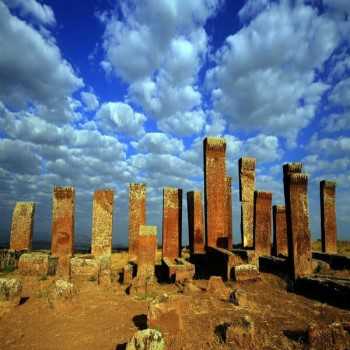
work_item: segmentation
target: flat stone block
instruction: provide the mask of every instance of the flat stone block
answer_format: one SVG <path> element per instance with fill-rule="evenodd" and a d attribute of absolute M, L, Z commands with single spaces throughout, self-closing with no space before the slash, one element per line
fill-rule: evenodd
<path fill-rule="evenodd" d="M 243 265 L 239 265 L 234 267 L 233 270 L 233 274 L 234 280 L 238 281 L 255 280 L 260 279 L 258 270 L 256 266 L 251 264 L 245 264 Z"/>
<path fill-rule="evenodd" d="M 332 254 L 320 252 L 312 252 L 312 258 L 315 259 L 321 260 L 329 264 L 331 268 L 337 270 L 350 269 L 350 257 L 344 255 L 338 254 Z"/>
<path fill-rule="evenodd" d="M 193 279 L 193 277 L 195 273 L 195 265 L 192 264 L 181 258 L 171 259 L 167 258 L 163 258 L 163 263 L 169 280 L 172 281 L 178 281 L 189 280 Z"/>
<path fill-rule="evenodd" d="M 44 253 L 36 252 L 34 253 L 25 253 L 20 256 L 18 265 L 18 269 L 21 274 L 28 275 L 37 275 L 39 276 L 48 275 L 49 271 L 49 255 Z"/>
<path fill-rule="evenodd" d="M 22 282 L 20 280 L 13 278 L 0 278 L 0 301 L 3 301 L 10 302 L 17 305 L 19 303 L 23 286 Z"/>
<path fill-rule="evenodd" d="M 99 262 L 97 259 L 84 257 L 73 257 L 70 262 L 71 266 L 71 278 L 75 281 L 98 281 L 99 269 Z"/>

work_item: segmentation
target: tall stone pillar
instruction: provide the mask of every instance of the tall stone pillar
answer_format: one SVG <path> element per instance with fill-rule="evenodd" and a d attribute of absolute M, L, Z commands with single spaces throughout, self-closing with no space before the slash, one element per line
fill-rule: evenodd
<path fill-rule="evenodd" d="M 225 165 L 226 149 L 226 141 L 222 138 L 206 137 L 203 143 L 204 153 L 204 173 L 205 207 L 206 246 L 228 248 L 227 234 L 225 232 L 225 183 L 226 169 Z"/>
<path fill-rule="evenodd" d="M 129 213 L 128 236 L 129 256 L 129 260 L 135 260 L 137 255 L 137 239 L 140 229 L 140 225 L 146 225 L 146 184 L 138 183 L 131 183 L 129 186 Z"/>
<path fill-rule="evenodd" d="M 181 249 L 182 227 L 182 190 L 177 188 L 165 187 L 163 190 L 163 214 L 162 237 L 162 250 L 163 258 L 167 258 L 174 259 L 181 256 Z"/>
<path fill-rule="evenodd" d="M 292 276 L 295 279 L 312 274 L 312 259 L 311 240 L 309 226 L 309 213 L 307 192 L 308 188 L 308 177 L 306 174 L 298 173 L 290 173 L 287 180 L 289 192 L 288 199 L 288 205 L 289 209 L 287 219 L 288 230 L 290 233 L 290 242 L 288 255 L 290 260 Z"/>
<path fill-rule="evenodd" d="M 100 256 L 111 255 L 112 251 L 112 241 L 113 219 L 114 191 L 109 189 L 103 189 L 95 191 L 93 199 L 92 231 L 92 240 L 91 251 L 92 255 L 98 257 Z"/>
<path fill-rule="evenodd" d="M 254 216 L 254 202 L 255 180 L 256 159 L 251 157 L 243 157 L 239 159 L 239 186 L 240 190 L 241 212 L 241 228 L 242 244 L 244 248 L 252 248 L 254 243 L 254 239 L 253 235 L 254 231 L 254 224 L 253 220 Z"/>
<path fill-rule="evenodd" d="M 75 189 L 72 187 L 62 187 L 54 186 L 53 198 L 52 221 L 52 231 L 51 254 L 54 256 L 69 256 L 73 255 L 74 237 L 75 211 Z"/>
<path fill-rule="evenodd" d="M 273 245 L 273 249 L 274 255 L 279 256 L 288 256 L 288 247 L 287 232 L 286 213 L 285 206 L 279 205 L 273 205 L 273 238 L 274 236 Z"/>
<path fill-rule="evenodd" d="M 201 192 L 193 191 L 189 191 L 191 192 L 187 192 L 187 201 L 188 219 L 189 241 L 190 248 L 191 254 L 201 254 L 205 252 L 204 242 L 203 221 L 203 215 L 201 197 Z"/>
<path fill-rule="evenodd" d="M 232 228 L 232 177 L 226 175 L 225 180 L 225 225 L 226 227 L 224 232 L 227 234 L 227 245 L 229 250 L 233 249 Z"/>
<path fill-rule="evenodd" d="M 320 191 L 321 213 L 321 225 L 322 247 L 322 251 L 326 253 L 337 253 L 337 237 L 336 214 L 336 205 L 335 201 L 336 193 L 336 182 L 324 180 L 320 182 Z"/>
<path fill-rule="evenodd" d="M 17 202 L 14 209 L 12 217 L 12 221 L 10 241 L 10 250 L 31 250 L 32 246 L 33 225 L 35 209 L 35 203 L 31 202 Z"/>
<path fill-rule="evenodd" d="M 272 214 L 272 193 L 270 192 L 255 191 L 254 216 L 254 248 L 257 256 L 271 256 L 271 236 Z"/>
<path fill-rule="evenodd" d="M 157 252 L 157 226 L 152 226 L 140 225 L 139 230 L 139 234 L 137 238 L 138 242 L 136 246 L 137 250 L 136 254 L 137 256 L 137 279 L 142 280 L 148 279 L 153 280 L 155 276 L 156 250 Z"/>

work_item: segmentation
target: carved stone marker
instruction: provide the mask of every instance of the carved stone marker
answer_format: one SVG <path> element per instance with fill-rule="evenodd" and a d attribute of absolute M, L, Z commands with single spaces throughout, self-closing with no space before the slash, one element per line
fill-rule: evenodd
<path fill-rule="evenodd" d="M 228 243 L 227 236 L 225 232 L 225 183 L 226 169 L 225 165 L 226 147 L 226 141 L 222 138 L 206 137 L 203 142 L 204 156 L 204 178 L 205 200 L 205 211 L 206 245 L 214 247 L 228 248 Z"/>
<path fill-rule="evenodd" d="M 273 249 L 274 255 L 278 256 L 282 255 L 284 256 L 288 256 L 288 247 L 287 232 L 286 213 L 285 206 L 279 205 L 274 205 L 273 208 Z"/>
<path fill-rule="evenodd" d="M 287 207 L 289 207 L 287 218 L 288 235 L 290 231 L 290 241 L 288 254 L 290 259 L 292 276 L 295 279 L 312 274 L 312 261 L 311 240 L 309 226 L 309 213 L 307 193 L 308 183 L 308 177 L 306 174 L 296 173 L 290 173 L 287 180 L 289 190 Z"/>
<path fill-rule="evenodd" d="M 232 248 L 233 243 L 232 234 L 232 177 L 226 175 L 225 180 L 225 232 L 227 236 L 227 247 L 230 251 Z"/>
<path fill-rule="evenodd" d="M 137 239 L 139 232 L 140 225 L 146 225 L 146 185 L 144 184 L 133 183 L 129 185 L 129 219 L 128 230 L 129 260 L 136 260 L 137 252 Z"/>
<path fill-rule="evenodd" d="M 336 182 L 324 180 L 320 182 L 320 190 L 321 212 L 321 223 L 322 245 L 322 251 L 326 253 L 337 253 L 337 237 L 336 214 L 336 206 L 335 202 L 336 190 Z"/>
<path fill-rule="evenodd" d="M 157 227 L 153 226 L 141 225 L 138 237 L 137 250 L 137 278 L 142 280 L 149 279 L 153 279 L 155 275 L 156 249 L 157 251 Z"/>
<path fill-rule="evenodd" d="M 114 194 L 114 190 L 104 189 L 95 191 L 93 201 L 92 233 L 92 243 L 91 252 L 95 257 L 106 255 L 111 255 L 112 251 L 112 236 L 113 214 Z"/>
<path fill-rule="evenodd" d="M 271 255 L 271 236 L 272 214 L 272 193 L 270 192 L 255 191 L 255 198 L 254 221 L 254 245 L 256 256 L 267 256 Z"/>
<path fill-rule="evenodd" d="M 68 271 L 69 261 L 69 257 L 73 255 L 74 235 L 75 213 L 75 189 L 72 187 L 56 187 L 55 185 L 53 195 L 52 224 L 52 232 L 51 253 L 53 256 L 64 257 L 63 259 L 59 259 L 58 268 L 60 271 L 60 265 L 65 266 L 64 270 Z M 62 264 L 59 262 L 62 261 Z"/>
<path fill-rule="evenodd" d="M 249 248 L 253 247 L 254 241 L 253 233 L 254 229 L 254 224 L 253 220 L 254 214 L 254 202 L 255 180 L 256 159 L 251 157 L 243 157 L 239 159 L 239 186 L 240 190 L 241 212 L 241 229 L 242 243 L 244 248 Z"/>
<path fill-rule="evenodd" d="M 163 190 L 163 215 L 162 238 L 162 252 L 163 258 L 167 258 L 174 259 L 181 256 L 181 248 L 182 226 L 182 190 L 175 188 L 165 187 Z"/>
<path fill-rule="evenodd" d="M 35 211 L 35 203 L 31 202 L 17 202 L 14 209 L 12 219 L 11 233 L 10 242 L 10 250 L 30 250 L 32 246 L 33 224 L 34 215 Z"/>
<path fill-rule="evenodd" d="M 205 249 L 204 244 L 203 219 L 203 215 L 201 197 L 201 193 L 199 192 L 192 191 L 187 193 L 187 199 L 188 219 L 189 243 L 191 254 L 200 254 L 204 253 Z"/>

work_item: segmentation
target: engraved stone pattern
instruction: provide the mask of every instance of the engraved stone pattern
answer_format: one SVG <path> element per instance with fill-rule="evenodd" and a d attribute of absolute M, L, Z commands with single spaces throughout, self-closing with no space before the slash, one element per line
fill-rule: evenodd
<path fill-rule="evenodd" d="M 255 237 L 254 245 L 256 256 L 267 256 L 271 255 L 271 235 L 272 213 L 272 193 L 268 192 L 262 192 L 256 191 L 255 194 L 254 227 L 254 239 Z"/>
<path fill-rule="evenodd" d="M 206 138 L 203 143 L 204 151 L 204 160 L 205 194 L 205 216 L 206 238 L 206 245 L 208 246 L 228 248 L 227 239 L 225 233 L 225 179 L 226 173 L 225 162 L 226 144 L 223 138 Z"/>
<path fill-rule="evenodd" d="M 94 256 L 98 256 L 109 255 L 112 253 L 112 241 L 113 219 L 114 191 L 107 189 L 102 190 L 98 190 L 94 193 L 93 204 L 92 231 L 92 241 L 91 252 Z"/>
<path fill-rule="evenodd" d="M 201 197 L 201 193 L 199 192 L 192 191 L 187 193 L 188 222 L 189 236 L 189 240 L 190 250 L 192 254 L 204 253 L 205 249 L 204 248 L 203 221 L 203 215 Z"/>
<path fill-rule="evenodd" d="M 162 252 L 163 258 L 175 258 L 181 256 L 181 247 L 182 225 L 182 191 L 181 189 L 166 187 L 163 191 L 163 217 L 162 248 Z"/>
<path fill-rule="evenodd" d="M 232 248 L 233 243 L 232 234 L 232 179 L 230 176 L 226 176 L 225 179 L 225 223 L 226 229 L 225 227 L 225 232 L 227 236 L 227 245 L 229 250 L 233 249 Z"/>
<path fill-rule="evenodd" d="M 146 225 L 146 184 L 138 184 L 134 183 L 129 185 L 129 218 L 128 231 L 129 259 L 132 260 L 136 259 L 137 251 L 137 238 L 139 233 L 140 225 Z"/>
<path fill-rule="evenodd" d="M 307 192 L 308 178 L 306 174 L 291 174 L 288 176 L 289 184 L 289 193 L 290 217 L 287 222 L 290 226 L 291 238 L 291 254 L 289 250 L 292 273 L 294 279 L 312 274 L 312 261 L 311 240 L 309 226 L 309 214 Z"/>
<path fill-rule="evenodd" d="M 273 250 L 275 255 L 278 256 L 282 255 L 284 256 L 288 256 L 288 247 L 287 232 L 287 228 L 286 215 L 285 206 L 279 206 L 275 205 L 273 208 L 273 233 L 274 237 Z"/>
<path fill-rule="evenodd" d="M 336 214 L 336 186 L 335 182 L 327 181 L 323 180 L 320 184 L 321 215 L 321 224 L 322 246 L 322 251 L 326 253 L 337 253 L 337 237 Z"/>
<path fill-rule="evenodd" d="M 33 222 L 35 210 L 35 203 L 31 202 L 17 202 L 14 209 L 12 219 L 11 233 L 10 242 L 10 249 L 15 250 L 30 250 L 32 246 Z"/>
<path fill-rule="evenodd" d="M 51 254 L 54 256 L 73 255 L 74 235 L 75 207 L 75 189 L 72 187 L 54 187 L 53 198 L 52 225 L 52 231 Z"/>
<path fill-rule="evenodd" d="M 241 205 L 241 226 L 242 238 L 243 246 L 246 247 L 253 247 L 254 243 L 254 210 L 254 202 L 242 202 Z"/>
<path fill-rule="evenodd" d="M 157 226 L 151 226 L 141 225 L 138 237 L 137 248 L 137 278 L 144 279 L 150 278 L 151 280 L 155 275 L 155 264 L 156 260 L 157 240 Z"/>

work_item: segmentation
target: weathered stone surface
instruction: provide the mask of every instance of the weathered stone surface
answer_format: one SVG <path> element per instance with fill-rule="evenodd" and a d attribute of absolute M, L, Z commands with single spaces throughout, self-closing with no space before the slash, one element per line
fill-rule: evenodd
<path fill-rule="evenodd" d="M 271 255 L 271 235 L 272 213 L 272 193 L 270 192 L 255 191 L 254 221 L 254 248 L 257 256 Z"/>
<path fill-rule="evenodd" d="M 334 254 L 319 252 L 312 252 L 312 255 L 313 259 L 318 259 L 324 261 L 328 263 L 332 269 L 338 270 L 349 269 L 350 271 L 350 257 L 344 255 L 338 254 Z"/>
<path fill-rule="evenodd" d="M 203 213 L 202 209 L 201 193 L 199 192 L 192 191 L 187 193 L 187 199 L 188 219 L 189 243 L 191 254 L 201 254 L 205 252 L 204 239 Z"/>
<path fill-rule="evenodd" d="M 71 277 L 73 281 L 85 281 L 98 282 L 99 268 L 99 261 L 91 256 L 89 257 L 75 257 L 71 258 L 70 262 L 71 266 Z"/>
<path fill-rule="evenodd" d="M 225 180 L 225 229 L 224 233 L 225 232 L 227 236 L 227 249 L 231 250 L 233 246 L 232 229 L 232 177 L 226 175 Z"/>
<path fill-rule="evenodd" d="M 225 342 L 234 348 L 241 349 L 253 350 L 257 349 L 257 345 L 255 333 L 255 327 L 253 322 L 249 316 L 245 316 L 236 320 L 227 327 L 226 332 L 226 337 Z"/>
<path fill-rule="evenodd" d="M 149 306 L 147 315 L 148 327 L 153 328 L 159 329 L 164 336 L 170 336 L 177 335 L 183 328 L 183 324 L 180 311 L 178 306 L 176 303 L 168 302 L 158 303 L 152 302 Z"/>
<path fill-rule="evenodd" d="M 330 349 L 339 350 L 346 350 L 350 348 L 350 343 L 349 338 L 341 323 L 335 322 L 326 326 L 313 323 L 308 328 L 307 333 L 307 337 L 308 343 L 310 350 L 326 350 Z"/>
<path fill-rule="evenodd" d="M 312 265 L 313 273 L 326 273 L 330 271 L 330 265 L 326 262 L 321 260 L 313 259 L 312 260 Z"/>
<path fill-rule="evenodd" d="M 170 281 L 177 281 L 175 282 L 186 280 L 191 280 L 193 277 L 195 273 L 195 266 L 184 259 L 180 258 L 171 259 L 167 258 L 163 258 L 163 263 L 166 270 L 166 273 Z"/>
<path fill-rule="evenodd" d="M 34 275 L 43 276 L 49 274 L 49 255 L 44 253 L 38 252 L 33 252 L 31 253 L 26 253 L 21 255 L 19 259 L 18 268 L 19 272 L 24 275 Z"/>
<path fill-rule="evenodd" d="M 321 213 L 321 227 L 322 247 L 322 251 L 328 253 L 337 253 L 337 237 L 336 214 L 336 205 L 335 201 L 336 189 L 336 182 L 324 180 L 320 182 L 320 191 Z"/>
<path fill-rule="evenodd" d="M 237 306 L 244 306 L 248 305 L 249 301 L 248 300 L 247 294 L 244 290 L 240 289 L 236 289 L 229 293 L 229 302 Z"/>
<path fill-rule="evenodd" d="M 137 254 L 137 240 L 139 232 L 140 225 L 146 225 L 146 193 L 147 189 L 145 184 L 133 183 L 129 185 L 129 213 L 128 234 L 129 260 L 136 260 Z"/>
<path fill-rule="evenodd" d="M 256 266 L 251 264 L 244 264 L 242 265 L 234 266 L 233 271 L 233 276 L 234 280 L 238 281 L 253 280 L 259 279 L 259 274 L 258 270 Z"/>
<path fill-rule="evenodd" d="M 140 228 L 137 245 L 137 277 L 147 279 L 154 279 L 155 273 L 156 252 L 157 246 L 157 227 L 153 226 L 141 225 Z"/>
<path fill-rule="evenodd" d="M 106 255 L 104 256 L 99 256 L 101 257 L 97 258 L 99 267 L 98 281 L 99 285 L 103 286 L 104 287 L 109 287 L 111 284 L 111 278 L 112 280 L 111 271 L 111 257 L 110 255 Z"/>
<path fill-rule="evenodd" d="M 114 191 L 109 189 L 103 189 L 95 191 L 93 199 L 92 231 L 92 236 L 91 253 L 96 257 L 100 256 L 109 255 L 112 253 L 112 241 L 113 219 Z"/>
<path fill-rule="evenodd" d="M 291 269 L 292 277 L 295 279 L 299 277 L 310 275 L 312 272 L 312 263 L 311 240 L 309 226 L 309 214 L 307 193 L 308 183 L 308 176 L 305 174 L 295 174 L 291 173 L 288 178 L 288 188 L 289 192 L 288 196 L 289 218 L 287 210 L 287 225 L 289 226 L 290 234 L 289 254 L 291 265 Z"/>
<path fill-rule="evenodd" d="M 5 249 L 0 249 L 0 271 L 13 271 L 17 267 L 20 256 L 24 253 L 21 251 L 17 251 Z"/>
<path fill-rule="evenodd" d="M 230 289 L 226 287 L 221 277 L 219 276 L 211 276 L 209 279 L 207 288 L 207 292 L 212 294 L 215 296 L 224 300 L 228 300 L 229 298 L 230 293 Z"/>
<path fill-rule="evenodd" d="M 163 214 L 162 237 L 162 254 L 163 258 L 167 258 L 174 259 L 181 256 L 181 248 L 182 226 L 182 190 L 175 188 L 165 187 L 163 190 Z"/>
<path fill-rule="evenodd" d="M 147 329 L 136 332 L 126 347 L 126 350 L 165 350 L 165 343 L 162 334 L 158 330 L 152 329 Z"/>
<path fill-rule="evenodd" d="M 71 299 L 73 296 L 77 294 L 77 290 L 73 283 L 63 280 L 57 280 L 55 283 L 55 296 L 61 298 L 67 299 Z"/>
<path fill-rule="evenodd" d="M 205 208 L 206 246 L 221 247 L 226 248 L 228 247 L 227 236 L 225 233 L 225 185 L 226 167 L 225 163 L 226 151 L 226 141 L 222 138 L 206 137 L 203 142 L 204 154 L 204 168 L 205 202 Z"/>
<path fill-rule="evenodd" d="M 23 286 L 22 282 L 20 280 L 13 278 L 0 278 L 0 301 L 6 301 L 10 302 L 14 304 L 18 304 L 20 300 Z"/>
<path fill-rule="evenodd" d="M 17 202 L 14 209 L 12 217 L 12 221 L 10 241 L 10 249 L 15 250 L 30 250 L 32 246 L 33 225 L 35 209 L 35 203 L 31 202 Z"/>
<path fill-rule="evenodd" d="M 241 231 L 242 241 L 243 247 L 247 248 L 252 248 L 254 243 L 253 228 L 254 204 L 255 178 L 256 159 L 251 157 L 243 157 L 239 159 L 239 185 L 240 191 L 241 211 Z"/>
<path fill-rule="evenodd" d="M 52 221 L 52 231 L 51 254 L 54 256 L 73 255 L 74 235 L 75 209 L 75 189 L 72 187 L 60 187 L 54 186 L 53 198 Z"/>
<path fill-rule="evenodd" d="M 254 201 L 250 202 L 242 202 L 241 205 L 241 230 L 243 246 L 245 248 L 253 248 L 254 244 Z"/>
<path fill-rule="evenodd" d="M 56 272 L 56 276 L 58 276 L 65 279 L 70 279 L 71 273 L 71 266 L 70 262 L 71 256 L 69 255 L 63 255 L 58 257 Z"/>
<path fill-rule="evenodd" d="M 285 206 L 278 205 L 274 205 L 273 208 L 273 251 L 274 255 L 279 256 L 288 256 L 288 247 L 287 230 L 286 213 Z"/>
<path fill-rule="evenodd" d="M 134 265 L 130 263 L 127 263 L 123 268 L 123 283 L 127 285 L 129 285 L 132 281 L 134 274 Z"/>

